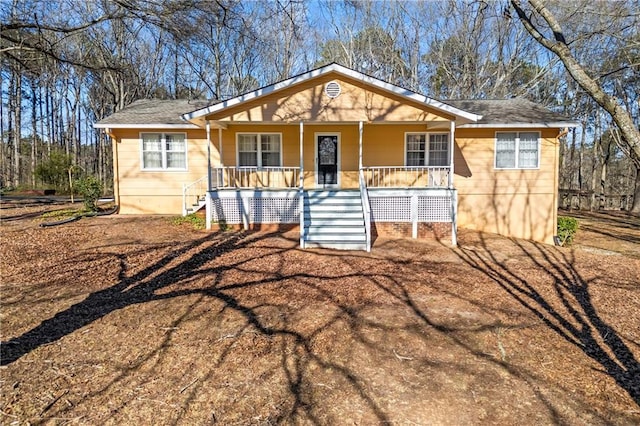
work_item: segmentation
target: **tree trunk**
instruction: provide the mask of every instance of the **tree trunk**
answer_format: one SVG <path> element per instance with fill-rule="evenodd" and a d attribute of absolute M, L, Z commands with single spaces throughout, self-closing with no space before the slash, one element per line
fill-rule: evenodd
<path fill-rule="evenodd" d="M 636 170 L 635 187 L 633 196 L 633 200 L 630 212 L 637 215 L 640 215 L 640 167 L 637 167 Z"/>
<path fill-rule="evenodd" d="M 31 167 L 30 174 L 32 187 L 36 187 L 36 176 L 35 172 L 37 160 L 37 146 L 38 142 L 37 121 L 37 84 L 35 78 L 31 78 L 32 110 L 31 120 L 32 130 L 32 135 L 31 158 Z"/>
<path fill-rule="evenodd" d="M 606 93 L 597 81 L 590 77 L 573 55 L 566 42 L 562 28 L 556 18 L 546 7 L 542 0 L 528 0 L 528 2 L 537 13 L 548 25 L 553 34 L 553 40 L 544 36 L 535 25 L 533 19 L 525 13 L 520 0 L 511 0 L 511 3 L 524 27 L 537 42 L 556 55 L 563 63 L 567 71 L 586 93 L 611 116 L 623 136 L 616 141 L 620 148 L 632 161 L 637 169 L 640 169 L 640 131 L 634 122 L 630 112 L 620 105 L 615 97 Z M 634 200 L 634 212 L 640 213 L 640 206 Z"/>
<path fill-rule="evenodd" d="M 14 161 L 13 165 L 14 169 L 14 186 L 20 186 L 20 155 L 21 133 L 21 115 L 22 75 L 21 71 L 19 68 L 16 72 L 16 82 L 14 88 L 14 130 L 13 137 L 14 135 Z"/>
<path fill-rule="evenodd" d="M 4 120 L 0 119 L 0 189 L 5 187 L 6 183 L 8 182 L 7 177 L 7 166 L 6 161 L 8 155 L 5 148 L 6 148 L 4 126 Z M 4 80 L 0 72 L 0 92 L 4 91 Z M 4 117 L 4 103 L 0 101 L 0 117 Z"/>

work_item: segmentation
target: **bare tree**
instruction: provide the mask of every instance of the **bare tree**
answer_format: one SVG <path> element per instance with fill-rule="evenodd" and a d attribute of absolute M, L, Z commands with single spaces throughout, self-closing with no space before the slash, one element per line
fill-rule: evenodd
<path fill-rule="evenodd" d="M 528 8 L 522 0 L 511 0 L 511 4 L 523 25 L 529 33 L 537 42 L 556 55 L 562 62 L 567 71 L 586 93 L 594 99 L 610 116 L 620 131 L 621 137 L 617 141 L 621 150 L 632 160 L 636 170 L 636 178 L 634 194 L 634 201 L 631 211 L 640 215 L 640 132 L 629 111 L 616 97 L 608 93 L 597 78 L 590 75 L 576 58 L 568 42 L 564 31 L 554 13 L 540 0 L 527 0 Z M 628 13 L 625 8 L 613 8 L 620 13 L 617 17 L 619 21 L 623 21 L 624 15 L 633 16 L 633 13 Z M 640 64 L 629 64 L 628 67 L 638 67 Z M 578 7 L 588 7 L 585 3 Z M 635 17 L 639 16 L 636 10 Z"/>

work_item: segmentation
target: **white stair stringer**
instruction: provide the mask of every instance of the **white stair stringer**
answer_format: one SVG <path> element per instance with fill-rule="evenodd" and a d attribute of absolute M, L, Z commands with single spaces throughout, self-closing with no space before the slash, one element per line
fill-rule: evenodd
<path fill-rule="evenodd" d="M 302 237 L 305 247 L 317 247 L 350 250 L 366 250 L 366 233 L 361 198 L 358 190 L 319 190 L 317 191 L 305 191 L 304 202 L 304 224 Z"/>
<path fill-rule="evenodd" d="M 186 213 L 187 215 L 195 213 L 206 205 L 206 196 L 202 196 L 197 199 L 197 203 L 194 203 L 190 206 L 186 208 Z"/>

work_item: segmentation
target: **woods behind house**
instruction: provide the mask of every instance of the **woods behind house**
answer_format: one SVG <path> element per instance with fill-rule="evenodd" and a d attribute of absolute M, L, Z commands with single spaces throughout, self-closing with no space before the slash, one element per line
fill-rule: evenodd
<path fill-rule="evenodd" d="M 572 207 L 640 209 L 640 142 L 623 129 L 591 94 L 575 81 L 557 54 L 535 41 L 526 27 L 527 21 L 560 47 L 565 46 L 600 90 L 616 101 L 638 129 L 640 118 L 640 5 L 632 1 L 601 2 L 585 1 L 549 3 L 548 9 L 562 26 L 562 34 L 535 12 L 536 2 L 475 1 L 405 2 L 319 1 L 285 0 L 255 2 L 192 0 L 167 2 L 100 0 L 81 2 L 73 0 L 2 0 L 0 39 L 0 83 L 2 95 L 0 129 L 0 188 L 53 188 L 68 192 L 69 176 L 95 175 L 107 189 L 113 185 L 112 154 L 109 137 L 91 128 L 94 122 L 141 98 L 223 100 L 333 61 L 437 99 L 482 99 L 524 97 L 571 117 L 581 124 L 561 140 L 560 203 Z"/>

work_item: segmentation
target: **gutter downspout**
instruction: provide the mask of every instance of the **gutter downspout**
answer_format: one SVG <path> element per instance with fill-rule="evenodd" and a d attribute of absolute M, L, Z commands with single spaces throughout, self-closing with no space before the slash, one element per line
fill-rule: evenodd
<path fill-rule="evenodd" d="M 112 145 L 113 165 L 113 178 L 114 180 L 113 185 L 114 197 L 114 201 L 117 206 L 121 205 L 120 201 L 119 186 L 119 174 L 118 151 L 118 142 L 111 128 L 105 128 L 105 134 L 111 138 Z"/>
<path fill-rule="evenodd" d="M 553 229 L 552 234 L 554 242 L 556 242 L 557 232 L 558 217 L 559 197 L 558 193 L 559 183 L 559 163 L 560 139 L 565 136 L 569 133 L 569 128 L 565 128 L 560 131 L 556 139 L 556 143 L 554 155 L 554 191 L 553 210 L 552 214 L 553 218 L 552 229 Z"/>

